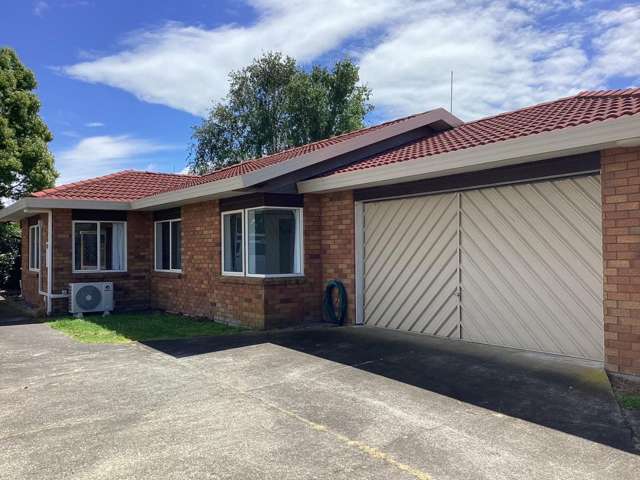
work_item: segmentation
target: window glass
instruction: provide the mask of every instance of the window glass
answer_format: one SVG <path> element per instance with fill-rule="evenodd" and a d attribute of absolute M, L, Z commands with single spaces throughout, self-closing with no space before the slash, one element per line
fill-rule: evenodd
<path fill-rule="evenodd" d="M 29 229 L 29 268 L 33 270 L 39 270 L 40 264 L 40 229 L 39 225 L 37 226 L 31 226 Z"/>
<path fill-rule="evenodd" d="M 75 250 L 74 269 L 81 271 L 99 270 L 110 271 L 126 271 L 125 222 L 79 222 L 74 224 L 74 244 Z"/>
<path fill-rule="evenodd" d="M 171 268 L 175 270 L 181 270 L 181 221 L 170 222 L 171 228 Z"/>
<path fill-rule="evenodd" d="M 224 266 L 223 270 L 226 272 L 243 272 L 242 260 L 243 252 L 243 237 L 242 212 L 223 215 L 224 247 Z"/>
<path fill-rule="evenodd" d="M 125 227 L 124 223 L 99 222 L 100 232 L 100 268 L 104 270 L 125 270 Z"/>
<path fill-rule="evenodd" d="M 300 273 L 299 248 L 298 228 L 299 214 L 298 210 L 276 209 L 248 210 L 248 273 L 271 275 Z"/>
<path fill-rule="evenodd" d="M 181 270 L 181 221 L 163 221 L 155 224 L 155 270 Z"/>
<path fill-rule="evenodd" d="M 75 223 L 75 270 L 97 270 L 98 266 L 97 237 L 97 233 L 98 223 Z"/>

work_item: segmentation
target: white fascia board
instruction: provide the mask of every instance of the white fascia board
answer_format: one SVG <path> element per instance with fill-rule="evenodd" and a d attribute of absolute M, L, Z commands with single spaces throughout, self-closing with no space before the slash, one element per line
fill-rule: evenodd
<path fill-rule="evenodd" d="M 241 194 L 233 191 L 248 187 L 244 178 L 244 174 L 226 179 L 205 183 L 182 189 L 170 191 L 133 201 L 131 204 L 132 209 L 137 210 L 153 209 L 158 207 L 167 208 L 178 205 L 228 196 L 232 196 Z"/>
<path fill-rule="evenodd" d="M 130 202 L 84 200 L 58 199 L 31 197 L 26 197 L 17 201 L 11 205 L 0 210 L 0 222 L 14 221 L 18 221 L 26 217 L 39 213 L 43 210 L 54 209 L 82 209 L 105 210 L 130 210 Z"/>
<path fill-rule="evenodd" d="M 343 190 L 391 184 L 481 170 L 571 155 L 620 146 L 637 138 L 640 133 L 640 114 L 557 130 L 442 154 L 419 158 L 402 162 L 303 181 L 297 184 L 299 193 L 310 193 Z"/>

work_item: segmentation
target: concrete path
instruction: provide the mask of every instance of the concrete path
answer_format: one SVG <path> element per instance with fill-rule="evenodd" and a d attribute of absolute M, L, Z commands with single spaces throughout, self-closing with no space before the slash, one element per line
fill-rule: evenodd
<path fill-rule="evenodd" d="M 120 346 L 81 345 L 42 324 L 0 324 L 0 478 L 17 479 L 351 479 L 636 479 L 640 469 L 640 458 L 631 453 L 631 438 L 601 371 L 592 365 L 545 356 L 363 328 L 328 328 Z"/>

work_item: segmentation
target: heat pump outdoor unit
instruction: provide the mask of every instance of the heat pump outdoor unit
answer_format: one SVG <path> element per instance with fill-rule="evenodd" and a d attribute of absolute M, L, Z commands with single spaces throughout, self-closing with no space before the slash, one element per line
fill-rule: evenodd
<path fill-rule="evenodd" d="M 114 303 L 113 300 L 113 282 L 93 282 L 91 283 L 74 283 L 70 284 L 70 312 L 76 314 L 88 312 L 112 312 Z"/>

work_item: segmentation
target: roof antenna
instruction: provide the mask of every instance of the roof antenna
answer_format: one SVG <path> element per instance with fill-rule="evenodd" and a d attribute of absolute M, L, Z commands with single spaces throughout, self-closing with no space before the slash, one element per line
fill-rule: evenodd
<path fill-rule="evenodd" d="M 453 88 L 454 74 L 453 69 L 450 73 L 450 113 L 453 113 Z"/>

